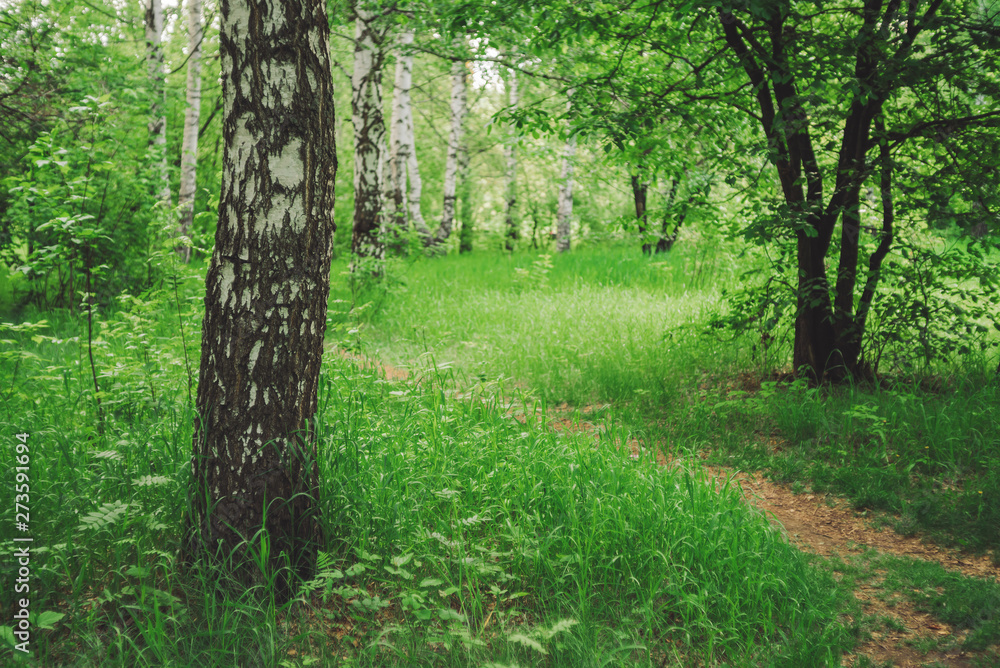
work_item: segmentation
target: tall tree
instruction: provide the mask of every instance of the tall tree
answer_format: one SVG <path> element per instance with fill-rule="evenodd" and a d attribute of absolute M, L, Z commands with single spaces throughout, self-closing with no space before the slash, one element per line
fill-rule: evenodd
<path fill-rule="evenodd" d="M 641 227 L 645 227 L 645 188 L 658 172 L 654 163 L 645 175 L 640 168 L 664 149 L 647 154 L 641 138 L 671 119 L 684 130 L 709 123 L 713 134 L 726 133 L 740 145 L 724 159 L 728 164 L 746 166 L 764 156 L 772 166 L 773 183 L 755 182 L 753 192 L 755 216 L 743 235 L 771 248 L 776 274 L 793 265 L 795 301 L 793 367 L 815 380 L 870 376 L 862 355 L 866 321 L 883 276 L 883 263 L 897 234 L 893 216 L 861 202 L 861 190 L 874 187 L 874 151 L 885 138 L 889 141 L 890 165 L 896 176 L 935 172 L 956 186 L 935 192 L 936 202 L 918 203 L 898 178 L 895 196 L 903 195 L 930 215 L 933 208 L 958 202 L 969 211 L 969 222 L 982 218 L 981 212 L 986 172 L 996 163 L 976 146 L 997 146 L 996 13 L 990 4 L 943 0 L 839 0 L 823 3 L 777 0 L 695 3 L 617 0 L 591 7 L 568 0 L 554 0 L 543 7 L 516 0 L 497 0 L 485 15 L 491 29 L 530 7 L 533 44 L 561 42 L 560 47 L 571 50 L 587 44 L 586 71 L 571 82 L 590 107 L 587 125 L 607 129 L 612 138 L 627 139 L 626 160 L 633 168 L 633 194 Z M 977 165 L 957 164 L 933 170 L 942 153 L 950 164 L 976 154 Z M 745 135 L 730 126 L 735 114 L 756 127 Z M 883 122 L 886 138 L 874 128 Z"/>
<path fill-rule="evenodd" d="M 171 202 L 171 194 L 166 152 L 165 77 L 163 50 L 161 44 L 163 28 L 163 12 L 160 0 L 146 0 L 144 20 L 145 27 L 147 68 L 150 88 L 150 103 L 148 129 L 150 146 L 153 148 L 160 166 L 161 178 L 159 197 L 168 207 Z"/>
<path fill-rule="evenodd" d="M 381 78 L 385 58 L 384 47 L 387 31 L 384 18 L 358 3 L 355 7 L 354 69 L 352 75 L 352 118 L 354 130 L 354 191 L 355 201 L 352 240 L 352 253 L 356 259 L 372 258 L 379 262 L 384 256 L 386 244 L 383 235 L 383 165 L 386 133 L 383 110 Z"/>
<path fill-rule="evenodd" d="M 252 554 L 262 551 L 269 567 L 279 569 L 287 559 L 297 577 L 308 577 L 315 565 L 317 468 L 314 418 L 325 330 L 334 225 L 335 129 L 328 21 L 323 0 L 223 0 L 220 42 L 222 62 L 224 165 L 215 247 L 207 275 L 193 464 L 194 484 L 188 555 L 223 559 L 244 583 L 260 578 Z M 290 593 L 294 577 L 282 569 L 277 580 L 281 598 Z"/>
<path fill-rule="evenodd" d="M 201 95 L 201 57 L 203 34 L 202 0 L 188 0 L 188 37 L 186 106 L 181 155 L 181 172 L 178 199 L 180 214 L 178 232 L 182 235 L 188 235 L 193 221 L 198 153 L 199 124 Z M 190 258 L 190 246 L 185 246 L 178 250 L 186 262 Z"/>
<path fill-rule="evenodd" d="M 517 153 L 518 133 L 516 123 L 510 122 L 508 129 L 508 136 L 504 147 L 505 161 L 505 249 L 513 252 L 516 242 L 520 236 L 520 221 L 517 205 Z M 517 114 L 519 102 L 518 80 L 516 70 L 509 69 L 506 82 L 508 95 L 508 107 L 511 113 Z"/>
<path fill-rule="evenodd" d="M 877 246 L 865 248 L 861 191 L 875 170 L 870 153 L 887 138 L 873 128 L 881 122 L 896 146 L 911 138 L 944 133 L 947 138 L 984 124 L 995 126 L 1000 120 L 1000 111 L 985 109 L 975 99 L 997 94 L 988 56 L 978 43 L 997 33 L 990 17 L 969 17 L 961 3 L 913 0 L 866 0 L 862 3 L 842 3 L 825 10 L 823 20 L 810 22 L 815 6 L 807 3 L 767 3 L 740 11 L 718 8 L 716 15 L 726 46 L 752 87 L 755 109 L 752 113 L 764 134 L 783 200 L 782 217 L 794 236 L 797 275 L 793 365 L 816 379 L 865 376 L 868 372 L 860 362 L 867 315 L 876 294 L 884 260 L 895 235 L 891 206 L 883 206 L 880 227 L 874 227 Z M 821 91 L 838 97 L 847 89 L 845 105 L 822 99 Z M 838 138 L 823 147 L 818 137 Z M 859 264 L 867 253 L 867 268 L 859 271 Z"/>
<path fill-rule="evenodd" d="M 427 242 L 432 238 L 422 215 L 420 204 L 422 185 L 415 148 L 415 135 L 411 97 L 413 58 L 412 47 L 414 36 L 413 30 L 403 30 L 397 41 L 393 105 L 390 132 L 390 158 L 388 162 L 392 184 L 392 203 L 396 210 L 395 217 L 398 227 L 403 228 L 407 219 L 422 238 Z"/>
<path fill-rule="evenodd" d="M 435 237 L 435 243 L 443 243 L 450 236 L 454 223 L 456 206 L 457 180 L 459 170 L 460 152 L 463 140 L 465 118 L 467 107 L 467 72 L 466 63 L 462 60 L 455 60 L 451 67 L 450 126 L 444 178 L 444 193 L 441 223 Z"/>
<path fill-rule="evenodd" d="M 576 135 L 570 131 L 567 137 L 563 155 L 563 163 L 558 196 L 557 219 L 557 240 L 556 247 L 559 252 L 569 251 L 571 246 L 571 232 L 573 201 L 573 175 L 574 167 L 573 163 L 576 147 Z M 569 90 L 567 104 L 567 116 L 572 111 L 572 91 Z"/>

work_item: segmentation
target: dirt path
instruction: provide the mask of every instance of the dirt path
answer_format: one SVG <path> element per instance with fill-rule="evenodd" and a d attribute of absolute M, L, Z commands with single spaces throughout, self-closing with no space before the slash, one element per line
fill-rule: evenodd
<path fill-rule="evenodd" d="M 823 494 L 795 494 L 786 486 L 766 480 L 760 473 L 735 471 L 725 468 L 702 466 L 712 475 L 739 485 L 747 502 L 758 508 L 773 522 L 781 526 L 791 542 L 806 552 L 826 557 L 860 555 L 870 548 L 882 553 L 931 561 L 968 576 L 1000 580 L 1000 570 L 991 557 L 960 553 L 916 537 L 902 536 L 890 530 L 876 530 L 867 518 L 859 516 L 844 498 Z M 880 573 L 873 571 L 865 578 L 859 578 L 854 594 L 861 604 L 865 615 L 894 620 L 893 624 L 872 631 L 872 637 L 843 659 L 843 666 L 869 665 L 907 668 L 941 666 L 965 667 L 990 665 L 987 653 L 965 653 L 959 647 L 964 637 L 954 629 L 930 615 L 916 610 L 912 604 L 898 596 L 886 596 Z M 549 409 L 546 418 L 551 429 L 592 432 L 599 438 L 603 435 L 600 427 L 585 418 L 594 411 L 585 409 L 578 413 L 565 405 Z M 408 379 L 408 371 L 339 351 L 342 356 L 362 362 L 368 369 L 377 369 L 392 381 Z M 657 460 L 664 466 L 681 464 L 684 460 L 670 460 L 657 448 Z M 639 457 L 641 444 L 634 440 L 628 443 L 629 456 Z M 922 644 L 939 647 L 925 653 L 914 648 Z M 523 409 L 513 415 L 524 422 Z"/>

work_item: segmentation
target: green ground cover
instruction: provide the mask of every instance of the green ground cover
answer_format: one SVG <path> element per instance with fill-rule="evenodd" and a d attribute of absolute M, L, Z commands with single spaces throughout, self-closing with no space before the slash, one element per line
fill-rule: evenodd
<path fill-rule="evenodd" d="M 685 249 L 654 261 L 614 246 L 584 248 L 567 257 L 489 254 L 414 260 L 394 266 L 384 286 L 355 286 L 335 271 L 329 340 L 419 371 L 419 383 L 390 381 L 334 354 L 325 361 L 320 422 L 324 550 L 319 575 L 289 605 L 275 605 L 266 587 L 242 592 L 176 566 L 190 472 L 189 370 L 197 366 L 201 279 L 198 272 L 97 313 L 91 336 L 79 314 L 25 312 L 5 318 L 0 355 L 0 398 L 5 437 L 28 431 L 31 450 L 35 665 L 693 665 L 831 665 L 864 634 L 863 622 L 848 622 L 850 583 L 792 548 L 724 482 L 708 480 L 696 465 L 662 470 L 651 456 L 656 446 L 744 468 L 763 468 L 796 485 L 845 492 L 860 506 L 894 512 L 897 529 L 934 531 L 947 540 L 980 549 L 996 545 L 997 385 L 984 364 L 878 386 L 818 390 L 773 374 L 757 331 L 732 340 L 705 333 L 707 320 L 740 278 L 735 257 L 723 249 Z M 977 648 L 996 642 L 997 597 L 975 581 L 908 570 L 904 587 L 925 592 L 930 610 L 940 587 L 969 602 L 963 622 Z M 553 433 L 534 410 L 560 403 L 601 404 L 602 433 Z M 11 514 L 2 533 L 5 572 L 13 572 Z M 615 445 L 635 437 L 644 442 L 646 455 L 636 461 Z M 13 514 L 13 487 L 3 486 L 0 501 Z M 24 658 L 5 647 L 1 659 Z M 0 603 L 12 610 L 9 590 Z"/>

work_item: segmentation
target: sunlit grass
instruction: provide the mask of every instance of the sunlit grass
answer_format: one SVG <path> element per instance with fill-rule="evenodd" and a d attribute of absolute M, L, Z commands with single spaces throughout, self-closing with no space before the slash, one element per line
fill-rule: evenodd
<path fill-rule="evenodd" d="M 387 294 L 374 290 L 362 292 L 359 301 L 378 305 L 366 313 L 370 327 L 360 336 L 366 353 L 401 366 L 429 353 L 439 363 L 452 362 L 469 376 L 482 378 L 513 377 L 550 402 L 574 402 L 653 399 L 671 395 L 686 374 L 696 373 L 705 359 L 715 365 L 733 356 L 721 342 L 701 337 L 698 327 L 718 304 L 721 292 L 720 276 L 733 276 L 728 255 L 693 252 L 693 259 L 680 254 L 647 259 L 626 246 L 607 249 L 586 249 L 569 256 L 515 255 L 451 256 L 405 266 L 401 283 L 388 287 Z"/>
<path fill-rule="evenodd" d="M 450 371 L 425 371 L 420 385 L 389 382 L 335 355 L 325 362 L 320 412 L 321 498 L 325 546 L 318 576 L 290 604 L 276 606 L 266 584 L 247 590 L 221 585 L 214 574 L 182 569 L 176 560 L 190 479 L 193 413 L 187 402 L 187 364 L 176 327 L 179 307 L 190 353 L 197 349 L 199 275 L 191 275 L 181 304 L 165 290 L 130 301 L 127 311 L 99 313 L 93 347 L 101 401 L 99 410 L 81 320 L 58 315 L 44 327 L 6 328 L 1 370 L 5 434 L 28 431 L 32 450 L 32 611 L 35 615 L 30 658 L 11 650 L 13 636 L 0 627 L 0 662 L 27 658 L 34 665 L 128 666 L 471 665 L 658 665 L 670 663 L 789 665 L 833 665 L 850 635 L 836 620 L 842 594 L 735 493 L 694 468 L 658 468 L 652 450 L 637 460 L 617 446 L 633 436 L 606 411 L 603 433 L 553 433 L 533 410 L 532 396 L 504 382 L 464 377 L 466 397 L 456 400 L 445 384 L 455 381 Z M 637 350 L 644 346 L 639 325 L 671 317 L 648 295 L 649 311 L 634 327 Z M 517 293 L 547 303 L 553 323 L 569 328 L 573 319 L 556 319 L 553 296 L 527 288 Z M 0 496 L 12 527 L 13 490 L 5 485 Z M 12 555 L 11 533 L 4 529 L 3 549 Z M 0 602 L 12 610 L 10 588 Z M 601 295 L 584 285 L 581 294 Z"/>

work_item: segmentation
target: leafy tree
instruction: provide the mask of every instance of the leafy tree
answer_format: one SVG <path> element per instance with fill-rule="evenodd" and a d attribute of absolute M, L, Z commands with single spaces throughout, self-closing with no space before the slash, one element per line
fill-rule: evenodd
<path fill-rule="evenodd" d="M 668 147 L 652 139 L 656 130 L 672 120 L 684 134 L 707 125 L 712 133 L 724 132 L 732 109 L 750 119 L 757 131 L 747 138 L 734 133 L 726 160 L 733 166 L 733 148 L 745 155 L 764 154 L 772 167 L 779 200 L 772 199 L 770 183 L 759 187 L 754 218 L 742 234 L 771 250 L 777 269 L 792 265 L 795 301 L 793 365 L 815 379 L 868 375 L 861 353 L 867 324 L 883 272 L 883 264 L 898 234 L 893 213 L 894 175 L 908 169 L 928 175 L 918 164 L 927 160 L 927 148 L 904 165 L 905 147 L 933 137 L 939 146 L 931 150 L 951 159 L 950 182 L 978 194 L 965 210 L 984 212 L 992 201 L 987 177 L 996 159 L 964 164 L 958 158 L 986 134 L 994 146 L 1000 115 L 995 109 L 998 88 L 993 50 L 998 34 L 996 16 L 980 4 L 968 10 L 965 3 L 940 0 L 816 3 L 761 0 L 743 3 L 687 3 L 657 0 L 642 4 L 621 1 L 592 6 L 562 1 L 540 8 L 518 1 L 502 3 L 487 13 L 494 25 L 509 24 L 528 12 L 529 20 L 507 30 L 534 28 L 531 51 L 540 58 L 547 52 L 573 55 L 576 99 L 591 115 L 580 130 L 603 129 L 631 164 L 633 191 L 639 223 L 648 231 L 646 196 L 655 172 L 646 163 Z M 866 186 L 883 193 L 874 206 L 863 206 L 861 195 Z M 945 190 L 937 201 L 953 201 Z"/>
<path fill-rule="evenodd" d="M 9 199 L 4 221 L 11 242 L 4 250 L 4 260 L 18 266 L 30 283 L 27 299 L 41 306 L 76 306 L 80 292 L 86 292 L 88 299 L 107 303 L 124 290 L 142 290 L 151 280 L 150 257 L 154 250 L 158 211 L 153 194 L 159 174 L 143 136 L 137 139 L 128 130 L 135 117 L 113 104 L 109 94 L 99 97 L 87 96 L 80 104 L 74 105 L 30 146 L 26 155 L 18 164 L 22 170 L 5 178 L 1 184 Z"/>

